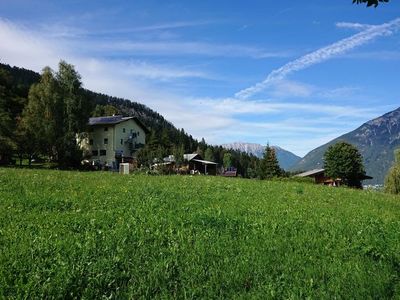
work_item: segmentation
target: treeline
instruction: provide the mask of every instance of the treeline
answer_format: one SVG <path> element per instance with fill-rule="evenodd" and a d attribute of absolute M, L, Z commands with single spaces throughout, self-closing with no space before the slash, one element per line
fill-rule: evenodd
<path fill-rule="evenodd" d="M 204 140 L 198 141 L 182 129 L 178 129 L 158 113 L 152 110 L 143 104 L 90 91 L 83 88 L 80 75 L 73 66 L 61 60 L 57 72 L 48 67 L 44 68 L 41 74 L 21 68 L 0 64 L 0 163 L 11 163 L 16 157 L 20 162 L 27 158 L 29 162 L 34 158 L 43 157 L 50 161 L 55 162 L 59 168 L 78 168 L 82 155 L 76 143 L 76 135 L 82 134 L 87 130 L 86 126 L 89 117 L 106 115 L 119 114 L 126 116 L 137 116 L 151 130 L 151 134 L 147 136 L 146 146 L 137 154 L 141 164 L 147 165 L 172 154 L 179 160 L 183 158 L 183 154 L 196 152 L 202 155 L 204 159 L 214 161 L 225 167 L 236 167 L 241 176 L 251 178 L 255 177 L 264 178 L 284 174 L 279 165 L 272 171 L 257 157 L 243 152 L 225 149 L 220 146 L 208 145 Z"/>
<path fill-rule="evenodd" d="M 31 162 L 34 157 L 43 156 L 56 163 L 62 168 L 71 167 L 78 167 L 82 158 L 82 154 L 77 145 L 76 136 L 85 132 L 89 116 L 93 110 L 94 104 L 89 97 L 85 97 L 80 77 L 71 64 L 61 61 L 56 72 L 48 67 L 44 68 L 38 82 L 29 85 L 29 81 L 35 77 L 30 74 L 24 79 L 12 77 L 12 72 L 2 69 L 0 75 L 0 81 L 2 93 L 1 98 L 0 112 L 1 136 L 4 141 L 0 150 L 1 160 L 6 162 L 12 160 L 12 156 L 16 155 L 20 161 L 25 157 Z M 21 85 L 15 84 L 21 81 Z"/>

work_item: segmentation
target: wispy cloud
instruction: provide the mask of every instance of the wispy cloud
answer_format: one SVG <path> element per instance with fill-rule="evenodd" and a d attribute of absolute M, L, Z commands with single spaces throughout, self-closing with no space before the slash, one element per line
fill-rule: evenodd
<path fill-rule="evenodd" d="M 62 57 L 69 57 L 68 53 L 57 43 L 53 43 L 46 38 L 34 34 L 27 28 L 13 23 L 5 19 L 0 18 L 0 59 L 4 62 L 8 62 L 13 63 L 30 68 L 36 71 L 40 71 L 45 65 L 55 66 Z"/>
<path fill-rule="evenodd" d="M 347 98 L 353 96 L 357 93 L 361 91 L 360 87 L 345 86 L 343 87 L 335 88 L 333 89 L 323 90 L 318 93 L 319 98 L 320 97 L 332 99 L 343 98 Z"/>
<path fill-rule="evenodd" d="M 204 71 L 197 70 L 193 70 L 187 67 L 177 67 L 173 65 L 163 64 L 155 64 L 149 63 L 145 61 L 118 61 L 114 60 L 107 63 L 103 60 L 101 61 L 92 59 L 93 63 L 97 63 L 98 65 L 103 67 L 103 71 L 107 73 L 107 69 L 112 68 L 118 68 L 122 75 L 136 77 L 140 80 L 141 79 L 167 80 L 183 78 L 192 78 L 213 79 L 217 77 Z"/>
<path fill-rule="evenodd" d="M 319 49 L 286 64 L 278 69 L 272 71 L 265 80 L 255 85 L 237 92 L 234 96 L 241 98 L 248 98 L 270 86 L 271 83 L 284 79 L 288 75 L 297 71 L 305 69 L 313 65 L 320 63 L 336 56 L 341 55 L 378 37 L 391 35 L 400 28 L 400 17 L 390 22 L 368 28 L 348 38 L 343 39 L 328 46 Z"/>
<path fill-rule="evenodd" d="M 233 115 L 248 114 L 280 114 L 284 112 L 288 113 L 293 111 L 297 113 L 302 112 L 328 115 L 335 118 L 342 118 L 346 117 L 359 118 L 371 118 L 376 116 L 376 108 L 360 108 L 347 105 L 336 105 L 308 103 L 287 102 L 268 100 L 245 100 L 234 98 L 223 98 L 221 99 L 209 98 L 203 99 L 195 99 L 199 106 L 207 107 L 207 110 L 216 112 L 225 113 Z"/>
<path fill-rule="evenodd" d="M 363 24 L 359 23 L 345 22 L 338 22 L 334 25 L 339 28 L 343 28 L 357 30 L 364 30 L 369 29 L 374 27 L 376 25 Z"/>
<path fill-rule="evenodd" d="M 182 55 L 197 55 L 215 57 L 238 57 L 265 58 L 288 57 L 290 54 L 280 51 L 267 51 L 263 49 L 255 47 L 231 44 L 217 44 L 200 42 L 180 41 L 175 42 L 165 41 L 146 42 L 140 41 L 123 41 L 103 42 L 98 42 L 88 43 L 82 46 L 89 49 L 86 50 L 101 52 L 123 53 L 128 54 L 177 56 Z"/>
<path fill-rule="evenodd" d="M 270 95 L 276 98 L 299 97 L 307 97 L 311 96 L 316 89 L 314 86 L 296 81 L 288 80 L 285 79 L 274 83 L 271 87 L 270 91 Z"/>
<path fill-rule="evenodd" d="M 345 55 L 341 56 L 344 58 L 357 59 L 378 60 L 384 61 L 391 60 L 400 60 L 400 51 L 392 50 L 381 50 L 377 51 L 365 51 L 354 53 L 349 53 Z"/>
<path fill-rule="evenodd" d="M 95 55 L 91 52 L 81 52 L 76 45 L 67 42 L 62 38 L 54 38 L 0 18 L 0 57 L 2 62 L 40 71 L 46 64 L 54 68 L 61 58 L 75 65 L 81 75 L 86 88 L 99 92 L 140 102 L 154 109 L 179 128 L 183 128 L 197 139 L 204 137 L 209 143 L 218 144 L 230 142 L 240 138 L 252 142 L 269 141 L 301 155 L 333 137 L 337 137 L 360 123 L 387 111 L 387 107 L 371 107 L 361 108 L 349 105 L 335 105 L 336 101 L 328 101 L 334 104 L 314 103 L 300 103 L 283 99 L 288 93 L 300 98 L 311 93 L 310 98 L 321 92 L 313 86 L 286 80 L 280 81 L 271 95 L 271 99 L 247 100 L 235 98 L 216 97 L 204 98 L 183 89 L 176 89 L 176 83 L 187 77 L 197 77 L 206 78 L 211 75 L 204 71 L 181 65 L 175 65 L 170 61 L 162 60 L 162 63 L 149 60 L 113 60 L 101 55 Z M 169 80 L 167 85 L 160 85 L 160 80 Z M 287 94 L 282 95 L 285 89 L 290 90 Z"/>
<path fill-rule="evenodd" d="M 180 40 L 174 32 L 167 30 L 182 28 L 200 26 L 217 23 L 217 21 L 206 20 L 204 21 L 196 21 L 176 22 L 134 27 L 89 30 L 83 27 L 72 26 L 59 22 L 52 24 L 43 24 L 36 29 L 28 28 L 22 28 L 26 31 L 37 36 L 44 36 L 50 39 L 56 40 L 63 47 L 74 48 L 82 52 L 100 54 L 114 55 L 169 56 L 187 56 L 192 55 L 214 57 L 248 57 L 256 59 L 275 58 L 284 58 L 294 55 L 288 51 L 269 49 L 248 45 L 224 43 L 211 43 L 207 41 L 202 41 Z M 0 22 L 4 24 L 8 22 L 13 26 L 9 21 L 0 18 Z M 136 35 L 125 35 L 129 33 L 139 33 Z"/>
<path fill-rule="evenodd" d="M 94 34 L 117 33 L 143 32 L 150 31 L 166 30 L 184 28 L 202 26 L 208 25 L 216 23 L 216 21 L 206 20 L 198 20 L 196 21 L 185 21 L 165 23 L 157 24 L 146 26 L 142 26 L 123 28 L 118 28 L 110 30 L 106 30 L 95 32 L 94 33 Z"/>
<path fill-rule="evenodd" d="M 67 25 L 63 23 L 47 24 L 42 24 L 41 30 L 47 34 L 53 37 L 61 37 L 80 38 L 90 36 L 106 36 L 119 34 L 138 33 L 157 31 L 162 31 L 186 28 L 193 27 L 204 26 L 216 23 L 218 21 L 204 20 L 198 20 L 196 21 L 183 21 L 177 22 L 163 23 L 145 26 L 138 26 L 120 27 L 108 29 L 86 29 L 79 27 Z"/>
<path fill-rule="evenodd" d="M 62 39 L 55 39 L 54 37 L 46 38 L 42 35 L 8 21 L 0 18 L 0 40 L 3 41 L 0 45 L 0 60 L 18 62 L 19 65 L 39 71 L 45 66 L 48 65 L 55 67 L 60 59 L 78 62 L 90 71 L 92 70 L 100 74 L 109 72 L 112 69 L 118 69 L 120 74 L 138 80 L 148 79 L 159 80 L 166 80 L 188 78 L 192 78 L 215 79 L 217 77 L 202 70 L 195 70 L 189 67 L 164 64 L 154 64 L 141 60 L 110 60 L 94 58 L 90 58 L 82 59 L 76 52 L 70 51 L 72 47 Z"/>

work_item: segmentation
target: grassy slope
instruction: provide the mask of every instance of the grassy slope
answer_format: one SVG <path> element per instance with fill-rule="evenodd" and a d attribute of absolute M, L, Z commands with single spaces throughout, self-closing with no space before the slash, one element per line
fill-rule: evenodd
<path fill-rule="evenodd" d="M 103 295 L 121 298 L 153 297 L 206 298 L 240 298 L 244 297 L 275 298 L 327 298 L 388 298 L 400 295 L 400 199 L 372 192 L 329 188 L 297 183 L 268 182 L 210 177 L 164 177 L 120 176 L 116 174 L 0 169 L 0 297 L 99 298 Z"/>

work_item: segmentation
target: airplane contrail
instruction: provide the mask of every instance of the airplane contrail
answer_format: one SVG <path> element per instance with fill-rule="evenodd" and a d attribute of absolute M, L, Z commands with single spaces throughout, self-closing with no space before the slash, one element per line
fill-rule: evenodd
<path fill-rule="evenodd" d="M 341 40 L 312 52 L 286 64 L 279 68 L 272 71 L 265 80 L 250 87 L 242 90 L 236 93 L 234 97 L 246 99 L 268 87 L 272 83 L 283 79 L 290 74 L 327 60 L 331 58 L 342 54 L 348 51 L 364 44 L 378 37 L 391 35 L 400 28 L 400 18 L 397 18 L 389 22 L 378 25 L 372 26 L 350 37 Z"/>

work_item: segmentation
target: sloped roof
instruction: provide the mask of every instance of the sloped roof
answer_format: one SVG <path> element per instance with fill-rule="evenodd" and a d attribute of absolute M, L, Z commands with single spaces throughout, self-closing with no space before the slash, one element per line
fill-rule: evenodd
<path fill-rule="evenodd" d="M 195 153 L 191 153 L 193 154 L 184 154 L 184 160 L 190 161 L 194 159 L 195 158 L 201 159 L 202 158 L 199 154 Z"/>
<path fill-rule="evenodd" d="M 115 115 L 117 116 L 106 116 L 89 118 L 89 123 L 87 124 L 91 126 L 100 125 L 115 125 L 132 119 L 146 132 L 144 133 L 148 133 L 151 131 L 136 117 L 124 117 L 120 115 Z"/>
<path fill-rule="evenodd" d="M 313 176 L 321 174 L 325 172 L 325 169 L 314 169 L 309 171 L 295 175 L 295 176 L 300 177 L 306 177 Z M 360 177 L 360 181 L 361 180 L 373 179 L 373 177 L 366 175 L 364 175 Z"/>
<path fill-rule="evenodd" d="M 324 173 L 325 169 L 315 169 L 305 172 L 295 175 L 295 176 L 300 177 L 306 177 L 320 174 Z"/>
<path fill-rule="evenodd" d="M 125 118 L 120 115 L 115 115 L 117 116 L 106 116 L 89 118 L 89 125 L 110 125 L 117 124 L 132 118 L 134 117 L 131 117 Z"/>
<path fill-rule="evenodd" d="M 191 159 L 194 161 L 202 163 L 208 165 L 217 165 L 217 163 L 205 160 L 195 159 Z"/>

